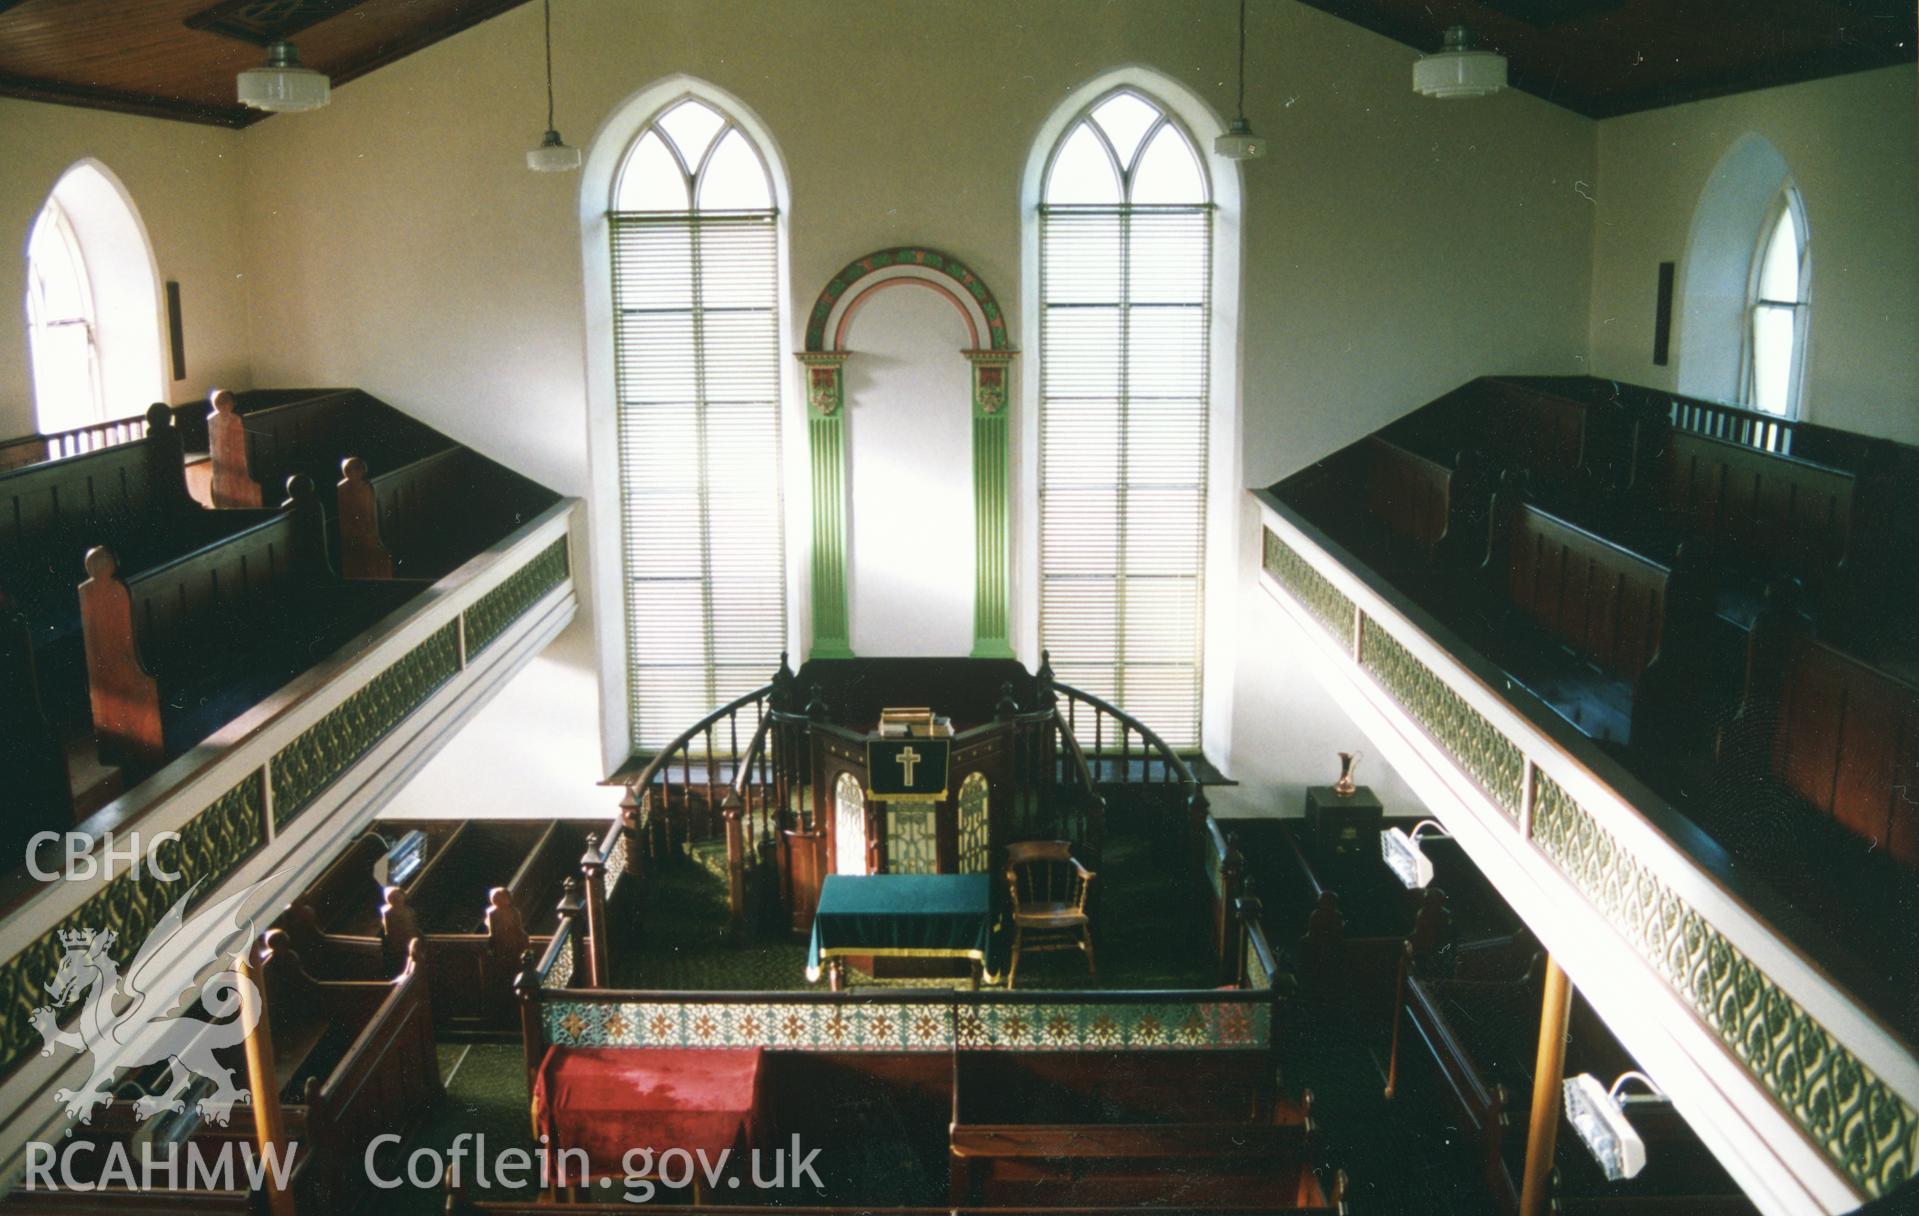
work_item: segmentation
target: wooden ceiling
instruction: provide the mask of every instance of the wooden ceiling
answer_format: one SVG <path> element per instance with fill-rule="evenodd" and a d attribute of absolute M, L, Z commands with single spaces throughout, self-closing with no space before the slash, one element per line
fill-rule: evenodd
<path fill-rule="evenodd" d="M 1424 51 L 1438 50 L 1447 26 L 1465 23 L 1478 43 L 1507 55 L 1511 85 L 1589 116 L 1602 118 L 1710 97 L 1915 61 L 1915 40 L 1919 35 L 1919 7 L 1911 0 L 1301 0 L 1307 4 Z"/>
<path fill-rule="evenodd" d="M 234 79 L 241 70 L 264 64 L 266 42 L 291 36 L 305 65 L 328 74 L 335 87 L 516 6 L 527 0 L 0 0 L 0 95 L 238 127 L 268 116 L 237 104 Z"/>
<path fill-rule="evenodd" d="M 1605 117 L 1697 99 L 1914 60 L 1918 9 L 1912 0 L 1302 0 L 1310 5 L 1425 51 L 1438 48 L 1445 26 L 1468 24 L 1480 42 L 1508 55 L 1512 85 L 1592 117 Z M 264 61 L 263 45 L 277 36 L 295 38 L 304 62 L 341 84 L 518 5 L 527 0 L 0 0 L 0 94 L 237 127 L 267 116 L 236 104 L 233 81 L 239 71 Z"/>

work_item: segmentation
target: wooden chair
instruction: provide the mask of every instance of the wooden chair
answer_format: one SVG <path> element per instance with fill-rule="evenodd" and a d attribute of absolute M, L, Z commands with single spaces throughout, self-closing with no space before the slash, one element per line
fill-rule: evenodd
<path fill-rule="evenodd" d="M 1069 841 L 1033 841 L 1008 845 L 1006 875 L 1009 886 L 1014 934 L 1007 984 L 1012 989 L 1022 951 L 1041 952 L 1077 948 L 1085 953 L 1090 975 L 1096 974 L 1090 920 L 1085 908 L 1094 874 L 1072 856 Z"/>

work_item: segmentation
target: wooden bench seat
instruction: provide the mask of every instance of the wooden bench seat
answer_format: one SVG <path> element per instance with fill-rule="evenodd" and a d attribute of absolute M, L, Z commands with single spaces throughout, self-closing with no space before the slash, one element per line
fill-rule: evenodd
<path fill-rule="evenodd" d="M 394 469 L 451 445 L 447 439 L 430 428 L 357 390 L 344 390 L 241 413 L 233 393 L 215 391 L 208 421 L 209 444 L 213 468 L 211 490 L 214 504 L 220 508 L 269 506 L 290 477 L 305 476 L 319 488 L 322 503 L 331 511 L 341 463 L 354 455 L 367 461 L 374 474 Z"/>
<path fill-rule="evenodd" d="M 1025 1204 L 1051 1206 L 1197 1205 L 1323 1208 L 1332 1202 L 1314 1175 L 1310 1097 L 1299 1103 L 1279 1095 L 1270 1057 L 1234 1053 L 1207 1060 L 1125 1052 L 960 1052 L 953 1061 L 953 1119 L 949 1134 L 949 1201 L 955 1206 Z"/>
<path fill-rule="evenodd" d="M 424 584 L 337 579 L 325 565 L 323 531 L 309 484 L 295 480 L 287 509 L 184 557 L 146 569 L 124 565 L 110 548 L 96 547 L 86 557 L 87 580 L 79 589 L 94 725 L 103 758 L 154 766 L 184 751 L 319 661 L 413 596 Z"/>
<path fill-rule="evenodd" d="M 557 496 L 465 447 L 450 447 L 372 476 L 366 460 L 356 455 L 343 462 L 337 490 L 340 567 L 345 576 L 360 578 L 441 578 L 551 505 Z"/>

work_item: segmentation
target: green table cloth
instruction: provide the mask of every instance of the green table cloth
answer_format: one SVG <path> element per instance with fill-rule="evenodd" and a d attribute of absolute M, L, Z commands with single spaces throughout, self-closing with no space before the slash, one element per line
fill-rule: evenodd
<path fill-rule="evenodd" d="M 848 956 L 950 957 L 971 959 L 987 970 L 991 936 L 991 887 L 987 874 L 949 875 L 884 874 L 854 876 L 833 874 L 825 879 L 815 917 L 807 962 L 807 979 L 816 981 L 832 958 Z"/>

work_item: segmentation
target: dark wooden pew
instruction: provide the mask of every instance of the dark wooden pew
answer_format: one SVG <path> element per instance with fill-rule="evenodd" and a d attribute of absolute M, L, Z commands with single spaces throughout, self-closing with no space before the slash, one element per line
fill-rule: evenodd
<path fill-rule="evenodd" d="M 0 590 L 0 789 L 5 789 L 8 809 L 0 819 L 0 855 L 10 867 L 26 856 L 31 837 L 43 831 L 64 832 L 72 827 L 76 818 L 66 757 L 61 740 L 42 710 L 29 626 L 24 615 L 14 608 Z"/>
<path fill-rule="evenodd" d="M 151 765 L 180 754 L 416 594 L 421 584 L 337 579 L 326 566 L 323 525 L 310 483 L 295 478 L 286 509 L 183 557 L 142 569 L 103 545 L 89 551 L 79 594 L 95 732 L 105 759 Z"/>
<path fill-rule="evenodd" d="M 341 463 L 356 454 L 369 462 L 376 473 L 395 468 L 450 445 L 449 441 L 430 428 L 356 390 L 343 390 L 241 413 L 233 393 L 215 392 L 208 421 L 209 444 L 213 466 L 212 495 L 217 507 L 258 507 L 271 504 L 280 486 L 293 476 L 305 476 L 320 487 L 324 501 L 331 504 Z"/>
<path fill-rule="evenodd" d="M 286 1137 L 304 1147 L 319 1174 L 320 1212 L 344 1212 L 373 1195 L 365 1167 L 368 1145 L 376 1135 L 391 1133 L 406 1137 L 419 1128 L 433 1105 L 444 1097 L 435 1048 L 427 979 L 416 955 L 395 979 L 380 981 L 318 981 L 306 971 L 284 934 L 269 930 L 260 949 L 259 972 L 273 1052 L 271 1077 L 248 1075 L 251 1091 L 278 1094 Z M 235 1107 L 232 1126 L 251 1130 L 254 1107 Z"/>
<path fill-rule="evenodd" d="M 1657 433 L 1633 491 L 1632 508 L 1621 535 L 1653 553 L 1668 553 L 1683 539 L 1702 543 L 1724 575 L 1716 607 L 1730 620 L 1747 627 L 1758 610 L 1763 586 L 1774 578 L 1794 578 L 1804 586 L 1815 614 L 1837 620 L 1846 615 L 1839 601 L 1852 585 L 1862 557 L 1868 567 L 1875 559 L 1862 553 L 1857 534 L 1864 525 L 1858 479 L 1853 472 L 1767 452 L 1751 446 L 1666 427 Z"/>
<path fill-rule="evenodd" d="M 1126 1206 L 1201 1202 L 1210 1206 L 1326 1210 L 1335 1202 L 1314 1176 L 1310 1095 L 1299 1103 L 1278 1095 L 1269 1057 L 1228 1054 L 1199 1059 L 1121 1052 L 962 1052 L 954 1057 L 949 1173 L 950 1201 L 955 1207 L 1015 1204 Z"/>
<path fill-rule="evenodd" d="M 424 857 L 429 862 L 466 826 L 461 820 L 400 821 L 376 821 L 370 830 L 353 841 L 303 892 L 292 900 L 273 926 L 283 931 L 310 971 L 321 979 L 386 979 L 393 974 L 380 914 L 386 891 L 374 878 L 374 864 L 403 836 L 417 829 L 427 834 Z M 393 885 L 405 889 L 418 882 L 425 869 L 425 864 Z"/>
<path fill-rule="evenodd" d="M 551 493 L 464 447 L 450 447 L 376 475 L 369 475 L 367 461 L 356 455 L 343 461 L 337 491 L 340 568 L 348 578 L 410 577 L 436 579 L 448 573 L 555 501 Z"/>
<path fill-rule="evenodd" d="M 1330 858 L 1297 832 L 1298 821 L 1271 819 L 1231 821 L 1262 904 L 1267 934 L 1298 981 L 1301 995 L 1369 1011 L 1372 1018 L 1385 1009 L 1396 981 L 1400 956 L 1409 948 L 1422 958 L 1451 941 L 1452 925 L 1446 895 L 1437 884 L 1420 891 L 1408 890 L 1381 860 L 1376 846 L 1353 858 Z M 1410 830 L 1412 820 L 1390 823 Z"/>

